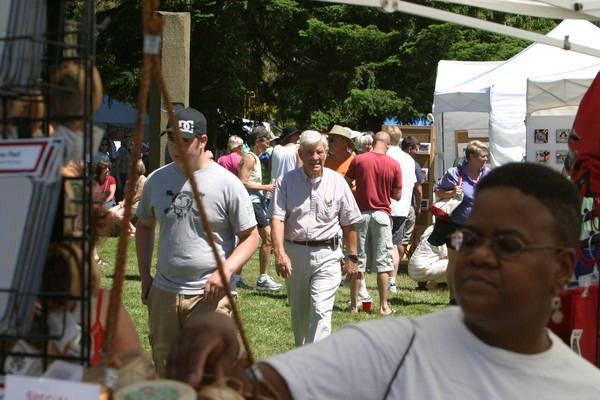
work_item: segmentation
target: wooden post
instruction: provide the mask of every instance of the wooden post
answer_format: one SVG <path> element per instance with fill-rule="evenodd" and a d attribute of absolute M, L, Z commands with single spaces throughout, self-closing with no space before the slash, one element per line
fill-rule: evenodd
<path fill-rule="evenodd" d="M 189 107 L 190 67 L 190 52 L 191 18 L 189 13 L 159 12 L 157 13 L 166 21 L 161 38 L 161 66 L 164 79 L 166 83 L 170 98 L 172 103 L 181 103 L 185 107 Z M 149 137 L 150 147 L 149 162 L 150 172 L 164 165 L 164 157 L 167 138 L 158 136 L 167 128 L 168 116 L 158 89 L 153 79 L 150 88 L 148 107 L 149 121 Z"/>

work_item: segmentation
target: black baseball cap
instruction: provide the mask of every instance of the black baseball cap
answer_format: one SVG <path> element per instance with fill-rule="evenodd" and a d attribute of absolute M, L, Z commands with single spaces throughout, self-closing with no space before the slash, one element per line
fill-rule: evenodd
<path fill-rule="evenodd" d="M 175 116 L 178 121 L 178 124 L 182 137 L 187 139 L 191 139 L 198 135 L 207 135 L 207 124 L 205 116 L 200 112 L 192 108 L 188 108 L 177 110 L 175 112 Z M 161 136 L 165 134 L 173 131 L 169 122 L 165 131 L 161 132 Z"/>

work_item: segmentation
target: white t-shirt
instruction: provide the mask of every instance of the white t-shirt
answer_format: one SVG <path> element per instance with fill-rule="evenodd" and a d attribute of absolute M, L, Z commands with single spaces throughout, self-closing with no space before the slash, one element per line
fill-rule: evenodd
<path fill-rule="evenodd" d="M 279 145 L 275 146 L 271 155 L 271 180 L 276 179 L 282 175 L 296 168 L 296 164 L 297 160 L 296 154 L 297 144 L 293 144 L 288 146 L 283 146 Z"/>
<path fill-rule="evenodd" d="M 414 186 L 416 182 L 415 167 L 415 161 L 410 155 L 401 150 L 400 146 L 390 146 L 386 154 L 398 162 L 400 165 L 402 177 L 402 188 L 401 199 L 398 201 L 391 199 L 391 204 L 390 205 L 392 218 L 399 216 L 404 217 L 408 216 L 410 208 Z"/>
<path fill-rule="evenodd" d="M 551 348 L 540 354 L 528 355 L 520 354 L 487 345 L 470 332 L 464 324 L 462 310 L 458 307 L 452 307 L 438 312 L 422 316 L 411 321 L 402 317 L 388 317 L 354 325 L 347 325 L 325 340 L 301 347 L 284 354 L 264 360 L 285 379 L 294 399 L 383 399 L 389 383 L 393 380 L 388 399 L 499 399 L 585 399 L 596 400 L 600 398 L 600 370 L 573 352 L 555 335 L 548 331 L 552 344 Z M 394 379 L 393 375 L 405 353 L 413 332 L 415 336 L 413 345 Z"/>

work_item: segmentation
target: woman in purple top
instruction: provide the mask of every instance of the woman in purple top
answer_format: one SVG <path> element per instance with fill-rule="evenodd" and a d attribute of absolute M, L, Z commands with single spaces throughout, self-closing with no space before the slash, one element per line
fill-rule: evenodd
<path fill-rule="evenodd" d="M 479 180 L 490 171 L 485 165 L 488 160 L 488 148 L 481 142 L 476 139 L 468 143 L 465 156 L 467 161 L 456 167 L 448 169 L 442 179 L 435 188 L 434 193 L 439 198 L 449 198 L 453 197 L 459 193 L 463 192 L 463 201 L 454 211 L 451 216 L 450 222 L 437 220 L 435 226 L 434 230 L 428 240 L 431 244 L 439 246 L 445 243 L 448 247 L 448 253 L 449 261 L 447 271 L 447 279 L 450 295 L 450 304 L 455 304 L 453 286 L 453 269 L 455 253 L 451 245 L 448 241 L 449 234 L 459 229 L 465 223 L 467 218 L 471 211 L 474 198 L 475 187 Z M 459 174 L 461 175 L 461 180 L 460 185 L 458 184 Z"/>

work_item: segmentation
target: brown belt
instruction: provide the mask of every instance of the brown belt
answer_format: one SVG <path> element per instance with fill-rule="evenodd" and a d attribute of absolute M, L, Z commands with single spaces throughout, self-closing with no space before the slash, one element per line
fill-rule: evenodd
<path fill-rule="evenodd" d="M 319 241 L 311 240 L 301 241 L 285 239 L 287 241 L 295 244 L 302 245 L 309 247 L 322 247 L 333 246 L 333 239 Z"/>

